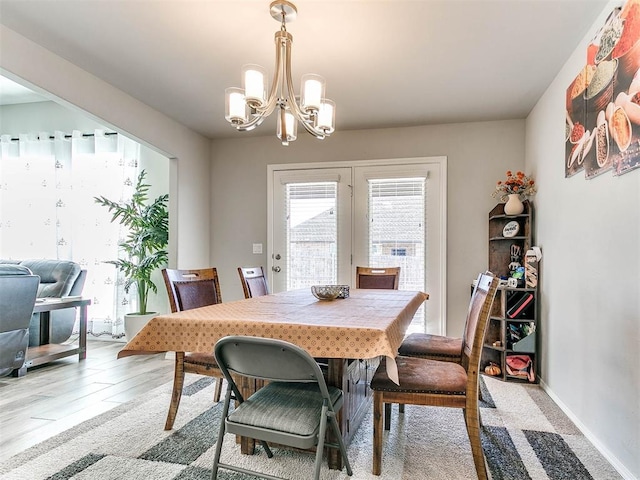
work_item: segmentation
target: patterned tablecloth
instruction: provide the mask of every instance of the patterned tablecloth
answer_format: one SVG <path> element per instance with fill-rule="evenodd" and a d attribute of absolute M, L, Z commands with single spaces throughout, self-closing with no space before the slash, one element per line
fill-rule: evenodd
<path fill-rule="evenodd" d="M 148 354 L 169 351 L 177 351 L 211 353 L 216 342 L 226 335 L 245 335 L 281 339 L 303 347 L 314 357 L 362 359 L 383 356 L 394 359 L 413 316 L 429 295 L 421 292 L 392 290 L 351 290 L 349 298 L 330 301 L 318 301 L 307 288 L 225 303 L 155 317 L 119 352 L 118 358 L 136 354 Z"/>

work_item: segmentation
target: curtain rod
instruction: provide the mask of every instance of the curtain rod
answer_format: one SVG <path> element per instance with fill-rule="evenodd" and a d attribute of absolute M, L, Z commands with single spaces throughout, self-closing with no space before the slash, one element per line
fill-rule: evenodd
<path fill-rule="evenodd" d="M 96 135 L 93 133 L 84 133 L 83 132 L 82 137 L 92 137 Z M 119 133 L 115 132 L 105 132 L 104 135 L 116 135 Z M 71 138 L 74 136 L 70 134 L 65 134 L 63 138 Z M 14 141 L 18 141 L 21 139 L 17 138 L 12 138 L 9 140 Z M 52 135 L 48 137 L 50 138 L 48 139 L 55 139 L 56 137 Z M 40 138 L 38 135 L 37 139 L 40 140 Z"/>

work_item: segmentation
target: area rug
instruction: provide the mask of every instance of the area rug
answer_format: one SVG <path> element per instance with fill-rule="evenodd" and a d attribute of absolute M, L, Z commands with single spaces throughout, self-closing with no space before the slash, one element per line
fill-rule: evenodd
<path fill-rule="evenodd" d="M 147 396 L 119 406 L 27 450 L 0 464 L 0 477 L 4 480 L 74 479 L 119 480 L 209 480 L 222 404 L 212 404 L 212 379 L 187 375 L 188 384 L 183 395 L 174 430 L 166 432 L 163 428 L 171 393 L 170 383 L 149 392 Z M 621 479 L 616 472 L 539 387 L 501 382 L 487 377 L 483 382 L 483 400 L 481 410 L 483 425 L 482 441 L 491 476 L 494 480 Z M 372 453 L 372 432 L 371 413 L 361 426 L 349 446 L 348 453 L 353 469 L 353 476 L 323 466 L 321 478 L 325 480 L 364 480 L 469 479 L 476 478 L 462 412 L 456 409 L 407 406 L 404 415 L 394 406 L 391 432 L 385 433 L 382 475 L 378 477 L 371 475 Z M 242 455 L 233 437 L 227 434 L 223 446 L 222 460 L 290 479 L 303 480 L 312 478 L 313 454 L 274 448 L 274 457 L 269 460 L 259 446 L 253 456 Z M 257 478 L 222 470 L 217 477 L 222 480 L 252 480 Z"/>

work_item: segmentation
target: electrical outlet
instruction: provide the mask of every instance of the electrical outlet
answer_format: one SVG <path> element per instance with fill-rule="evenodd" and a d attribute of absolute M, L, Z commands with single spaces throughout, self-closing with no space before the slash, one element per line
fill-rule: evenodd
<path fill-rule="evenodd" d="M 262 254 L 263 252 L 263 245 L 260 243 L 254 243 L 253 246 L 253 254 Z"/>

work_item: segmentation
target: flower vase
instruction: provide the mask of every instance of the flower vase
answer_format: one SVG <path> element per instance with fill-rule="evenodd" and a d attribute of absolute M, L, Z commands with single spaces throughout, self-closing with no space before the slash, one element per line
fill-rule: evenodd
<path fill-rule="evenodd" d="M 524 205 L 521 200 L 519 194 L 509 194 L 506 202 L 504 206 L 504 213 L 507 215 L 517 215 L 521 214 L 524 210 Z"/>

